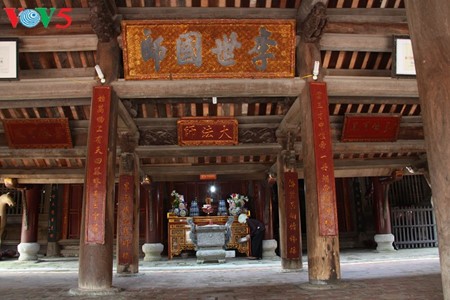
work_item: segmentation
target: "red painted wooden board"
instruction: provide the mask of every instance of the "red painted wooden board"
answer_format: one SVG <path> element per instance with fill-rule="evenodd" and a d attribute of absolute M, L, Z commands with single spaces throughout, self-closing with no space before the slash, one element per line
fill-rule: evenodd
<path fill-rule="evenodd" d="M 346 114 L 345 117 L 341 140 L 345 142 L 392 142 L 397 140 L 401 119 L 401 115 L 397 114 Z"/>

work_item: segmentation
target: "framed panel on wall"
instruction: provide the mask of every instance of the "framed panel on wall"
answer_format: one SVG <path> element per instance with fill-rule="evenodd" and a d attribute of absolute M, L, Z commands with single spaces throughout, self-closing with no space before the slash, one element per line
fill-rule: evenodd
<path fill-rule="evenodd" d="M 392 77 L 415 77 L 416 73 L 413 52 L 411 40 L 409 36 L 393 36 L 392 70 Z"/>
<path fill-rule="evenodd" d="M 18 39 L 10 38 L 0 38 L 0 80 L 18 80 Z"/>

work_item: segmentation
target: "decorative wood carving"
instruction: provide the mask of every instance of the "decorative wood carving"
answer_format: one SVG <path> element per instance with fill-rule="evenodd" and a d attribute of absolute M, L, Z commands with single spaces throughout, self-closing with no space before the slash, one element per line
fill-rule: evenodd
<path fill-rule="evenodd" d="M 274 128 L 247 128 L 245 129 L 239 129 L 239 135 L 238 133 L 240 143 L 275 143 L 277 142 L 276 133 L 275 134 L 276 129 Z"/>
<path fill-rule="evenodd" d="M 315 4 L 305 21 L 301 24 L 299 33 L 301 37 L 304 42 L 313 43 L 319 41 L 322 36 L 325 27 L 327 23 L 326 5 L 321 2 Z"/>
<path fill-rule="evenodd" d="M 88 3 L 90 10 L 89 18 L 91 23 L 92 28 L 97 35 L 99 42 L 109 42 L 115 38 L 116 38 L 121 29 L 116 24 L 113 15 L 105 0 L 89 0 Z"/>
<path fill-rule="evenodd" d="M 146 129 L 140 130 L 140 138 L 139 145 L 175 145 L 178 143 L 177 136 L 177 131 L 174 127 L 173 129 Z"/>
<path fill-rule="evenodd" d="M 124 132 L 119 134 L 119 144 L 122 152 L 132 153 L 135 149 L 138 144 L 138 140 L 137 137 L 127 132 Z"/>

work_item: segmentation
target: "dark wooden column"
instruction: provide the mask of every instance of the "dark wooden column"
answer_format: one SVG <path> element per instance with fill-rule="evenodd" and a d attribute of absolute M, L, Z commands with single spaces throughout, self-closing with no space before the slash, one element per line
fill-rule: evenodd
<path fill-rule="evenodd" d="M 314 284 L 326 284 L 335 282 L 340 279 L 339 241 L 337 225 L 335 188 L 333 159 L 332 155 L 327 94 L 326 85 L 322 82 L 322 77 L 320 73 L 317 78 L 313 78 L 314 61 L 321 62 L 320 48 L 319 44 L 322 30 L 326 23 L 326 4 L 319 2 L 314 7 L 306 19 L 300 26 L 300 42 L 297 48 L 298 66 L 300 76 L 306 80 L 305 88 L 300 97 L 302 151 L 303 155 L 306 204 L 307 246 L 309 283 Z M 315 83 L 313 79 L 319 80 Z"/>
<path fill-rule="evenodd" d="M 63 192 L 62 185 L 53 184 L 49 186 L 50 188 L 48 189 L 50 193 L 49 200 L 48 226 L 47 249 L 47 257 L 60 256 L 60 251 L 59 246 L 57 242 L 61 238 L 62 222 L 62 213 L 63 196 L 62 198 Z"/>
<path fill-rule="evenodd" d="M 142 200 L 146 202 L 146 243 L 162 243 L 162 224 L 163 214 L 161 199 L 160 195 L 155 191 L 158 190 L 158 184 L 152 183 L 152 184 L 144 188 L 145 190 Z"/>
<path fill-rule="evenodd" d="M 382 183 L 378 177 L 371 178 L 374 190 L 373 198 L 375 214 L 375 228 L 377 234 L 391 234 L 391 226 L 390 213 L 389 200 L 387 196 L 388 186 L 389 183 Z"/>
<path fill-rule="evenodd" d="M 42 190 L 42 186 L 38 185 L 34 185 L 23 190 L 22 188 L 24 198 L 23 201 L 24 207 L 23 211 L 22 220 L 21 239 L 21 243 L 36 243 L 38 240 L 38 232 L 39 212 L 39 208 L 41 197 Z"/>
<path fill-rule="evenodd" d="M 117 119 L 117 112 L 118 100 L 109 86 L 96 86 L 94 90 L 91 107 L 91 115 L 88 146 L 88 152 L 81 228 L 78 290 L 73 290 L 73 293 L 89 293 L 99 291 L 112 291 L 113 249 L 114 217 L 115 189 L 115 182 Z"/>
<path fill-rule="evenodd" d="M 286 270 L 297 270 L 302 269 L 302 255 L 301 236 L 298 188 L 298 175 L 295 169 L 295 152 L 292 147 L 295 141 L 295 134 L 288 132 L 286 136 L 278 131 L 278 139 L 284 150 L 277 156 L 277 176 L 278 198 L 279 218 L 280 252 L 282 268 Z"/>
<path fill-rule="evenodd" d="M 80 242 L 79 273 L 78 288 L 70 291 L 74 294 L 94 294 L 99 291 L 103 294 L 108 293 L 114 293 L 118 290 L 112 288 L 114 217 L 115 189 L 117 119 L 119 100 L 109 84 L 117 79 L 119 73 L 120 53 L 117 37 L 120 32 L 120 25 L 115 21 L 116 8 L 113 1 L 89 0 L 90 16 L 91 25 L 98 38 L 96 61 L 102 71 L 105 80 L 98 82 L 106 85 L 94 87 L 91 108 L 86 169 Z"/>
<path fill-rule="evenodd" d="M 430 173 L 430 177 L 433 193 L 433 200 L 437 224 L 444 299 L 450 299 L 450 229 L 450 212 L 448 208 L 450 204 L 450 168 L 450 149 L 449 145 L 450 129 L 448 121 L 448 112 L 450 112 L 450 61 L 448 57 L 450 52 L 449 18 L 450 14 L 450 1 L 414 1 L 406 0 L 405 5 L 413 49 L 421 107 Z"/>
<path fill-rule="evenodd" d="M 138 157 L 133 153 L 122 153 L 120 159 L 118 196 L 117 223 L 117 273 L 121 274 L 128 273 L 138 273 L 139 267 L 139 216 L 140 200 L 139 193 L 140 189 Z"/>

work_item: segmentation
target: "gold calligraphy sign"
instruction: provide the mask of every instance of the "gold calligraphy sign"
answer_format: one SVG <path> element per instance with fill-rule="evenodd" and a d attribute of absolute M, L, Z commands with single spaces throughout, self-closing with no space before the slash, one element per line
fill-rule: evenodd
<path fill-rule="evenodd" d="M 218 145 L 236 145 L 238 142 L 238 123 L 236 119 L 227 117 L 185 117 L 187 118 L 182 118 L 177 121 L 178 137 L 178 142 L 180 146 Z"/>
<path fill-rule="evenodd" d="M 294 77 L 295 57 L 295 21 L 291 20 L 163 20 L 141 21 L 122 21 L 125 79 L 129 80 L 160 79 L 211 78 L 271 78 Z"/>

